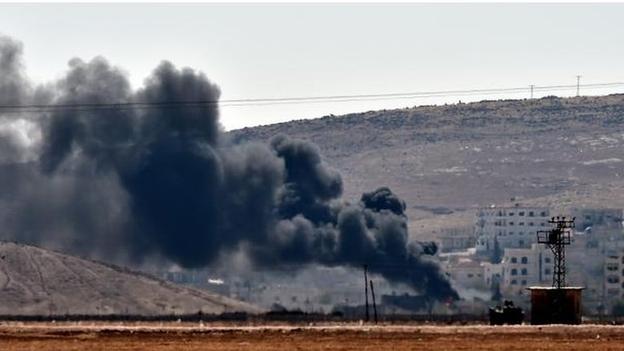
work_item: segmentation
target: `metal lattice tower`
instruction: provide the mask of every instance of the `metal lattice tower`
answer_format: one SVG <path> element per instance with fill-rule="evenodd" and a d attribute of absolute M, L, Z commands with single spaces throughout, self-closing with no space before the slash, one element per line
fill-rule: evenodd
<path fill-rule="evenodd" d="M 538 243 L 545 244 L 550 248 L 553 253 L 554 257 L 553 284 L 554 288 L 560 289 L 566 286 L 565 249 L 565 245 L 570 245 L 570 231 L 575 226 L 574 222 L 576 218 L 568 219 L 556 216 L 558 217 L 552 217 L 549 221 L 553 228 L 551 230 L 537 231 Z"/>

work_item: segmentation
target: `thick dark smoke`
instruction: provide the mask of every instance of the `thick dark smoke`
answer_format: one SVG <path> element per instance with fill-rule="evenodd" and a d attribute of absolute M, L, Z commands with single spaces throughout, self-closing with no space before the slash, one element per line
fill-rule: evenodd
<path fill-rule="evenodd" d="M 99 258 L 138 261 L 161 257 L 186 267 L 199 267 L 213 264 L 226 255 L 243 252 L 256 267 L 269 269 L 310 264 L 360 266 L 364 264 L 390 281 L 405 283 L 433 298 L 444 299 L 457 296 L 431 257 L 435 252 L 435 245 L 409 242 L 404 203 L 386 187 L 363 194 L 360 200 L 350 204 L 341 199 L 342 183 L 340 175 L 323 162 L 317 147 L 311 143 L 277 135 L 267 144 L 230 145 L 222 133 L 217 103 L 200 106 L 151 106 L 140 108 L 73 108 L 28 114 L 0 113 L 0 163 L 1 170 L 0 219 L 7 239 L 39 244 Z M 167 61 L 158 66 L 139 91 L 133 91 L 124 73 L 100 57 L 87 62 L 73 58 L 65 77 L 45 87 L 33 87 L 24 76 L 21 60 L 21 44 L 3 37 L 0 42 L 0 101 L 4 105 L 44 102 L 58 104 L 155 103 L 220 99 L 220 90 L 201 73 L 187 68 L 180 70 Z"/>

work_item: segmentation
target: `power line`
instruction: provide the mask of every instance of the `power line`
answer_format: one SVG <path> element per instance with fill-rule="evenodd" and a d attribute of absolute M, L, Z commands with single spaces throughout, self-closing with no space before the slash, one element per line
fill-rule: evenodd
<path fill-rule="evenodd" d="M 576 96 L 579 97 L 580 95 L 580 78 L 582 77 L 581 75 L 577 75 L 576 77 L 577 81 L 576 88 Z"/>
<path fill-rule="evenodd" d="M 403 92 L 371 94 L 336 95 L 297 97 L 240 99 L 208 100 L 169 101 L 149 102 L 86 103 L 66 104 L 28 104 L 0 105 L 0 113 L 32 113 L 51 112 L 67 110 L 74 111 L 85 111 L 131 109 L 160 109 L 185 107 L 190 108 L 207 107 L 218 105 L 222 107 L 255 106 L 290 104 L 302 104 L 336 102 L 371 101 L 439 97 L 449 97 L 479 95 L 491 95 L 523 93 L 527 92 L 527 87 L 517 87 L 513 88 L 501 88 L 481 89 L 451 90 L 420 92 Z M 569 85 L 529 86 L 531 97 L 533 92 L 551 92 L 577 88 L 577 95 L 580 87 L 592 89 L 624 86 L 624 82 L 597 83 L 580 85 L 577 80 L 577 84 Z"/>
<path fill-rule="evenodd" d="M 492 89 L 488 90 L 478 90 L 452 91 L 446 92 L 408 95 L 400 96 L 386 96 L 366 98 L 344 98 L 328 100 L 293 101 L 281 102 L 279 101 L 267 103 L 239 104 L 221 104 L 220 106 L 228 107 L 239 106 L 261 106 L 270 105 L 293 104 L 309 104 L 316 103 L 339 102 L 373 101 L 388 100 L 441 97 L 452 97 L 473 96 L 484 95 L 489 96 L 493 95 L 526 93 L 527 88 L 509 88 L 497 90 Z M 534 90 L 542 92 L 552 92 L 569 90 L 577 87 L 575 85 L 540 87 L 534 86 Z M 584 87 L 599 88 L 607 88 L 620 86 L 624 86 L 624 83 L 608 83 L 608 85 L 589 84 Z"/>

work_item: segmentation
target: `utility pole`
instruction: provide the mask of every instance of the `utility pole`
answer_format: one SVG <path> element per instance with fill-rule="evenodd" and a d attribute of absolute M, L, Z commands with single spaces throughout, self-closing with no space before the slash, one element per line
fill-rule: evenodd
<path fill-rule="evenodd" d="M 373 302 L 374 314 L 374 319 L 376 325 L 378 322 L 378 318 L 377 313 L 375 296 L 373 282 L 374 281 L 370 280 L 370 285 L 372 298 Z"/>
<path fill-rule="evenodd" d="M 583 76 L 579 75 L 578 75 L 576 76 L 577 80 L 577 89 L 576 96 L 579 97 L 580 95 L 580 78 Z"/>
<path fill-rule="evenodd" d="M 534 93 L 534 85 L 530 85 L 530 97 L 532 100 L 534 96 L 533 91 Z"/>
<path fill-rule="evenodd" d="M 367 270 L 367 266 L 365 263 L 364 267 L 364 271 L 365 299 L 365 321 L 369 322 L 369 313 L 368 294 L 368 285 Z"/>

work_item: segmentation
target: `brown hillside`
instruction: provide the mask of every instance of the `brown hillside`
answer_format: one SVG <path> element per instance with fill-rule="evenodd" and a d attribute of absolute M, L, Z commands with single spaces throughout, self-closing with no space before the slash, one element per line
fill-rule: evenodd
<path fill-rule="evenodd" d="M 146 315 L 169 314 L 191 314 L 200 311 L 204 313 L 218 313 L 238 311 L 261 312 L 258 308 L 235 300 L 214 294 L 164 282 L 145 275 L 132 272 L 123 269 L 30 246 L 12 243 L 0 242 L 0 314 L 5 315 L 91 314 L 137 314 Z"/>
<path fill-rule="evenodd" d="M 506 100 L 376 111 L 342 116 L 331 116 L 232 131 L 229 135 L 237 142 L 266 140 L 280 133 L 312 141 L 320 147 L 327 162 L 339 170 L 344 178 L 346 198 L 357 199 L 361 193 L 383 185 L 390 187 L 407 201 L 413 234 L 428 236 L 446 227 L 466 227 L 472 224 L 474 209 L 480 206 L 516 202 L 545 204 L 562 211 L 575 206 L 624 207 L 624 94 L 598 97 L 560 98 L 552 97 L 529 100 Z"/>

